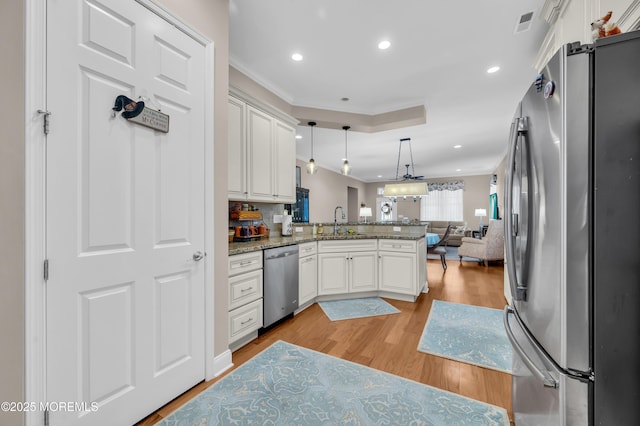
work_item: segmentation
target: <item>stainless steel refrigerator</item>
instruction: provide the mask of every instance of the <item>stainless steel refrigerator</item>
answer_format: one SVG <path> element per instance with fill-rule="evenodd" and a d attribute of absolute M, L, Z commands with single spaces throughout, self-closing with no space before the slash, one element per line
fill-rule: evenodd
<path fill-rule="evenodd" d="M 519 105 L 512 124 L 505 190 L 505 234 L 506 262 L 513 301 L 505 310 L 505 327 L 514 349 L 512 401 L 515 425 L 635 425 L 640 423 L 640 31 L 597 40 L 593 45 L 569 44 L 558 51 L 535 79 Z"/>

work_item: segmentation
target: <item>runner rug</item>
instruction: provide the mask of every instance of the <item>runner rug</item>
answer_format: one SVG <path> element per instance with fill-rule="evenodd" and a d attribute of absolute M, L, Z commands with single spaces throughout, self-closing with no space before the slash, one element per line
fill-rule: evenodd
<path fill-rule="evenodd" d="M 377 297 L 370 297 L 366 298 L 349 299 L 319 302 L 320 306 L 327 316 L 332 321 L 366 317 L 399 313 L 400 311 L 385 301 Z"/>
<path fill-rule="evenodd" d="M 512 348 L 505 331 L 502 316 L 504 311 L 489 308 L 434 300 L 418 346 L 419 351 L 479 366 L 504 372 L 511 373 L 512 353 Z"/>
<path fill-rule="evenodd" d="M 287 343 L 278 341 L 213 385 L 164 419 L 159 425 L 387 425 L 509 425 L 507 413 L 504 409 L 405 379 L 367 367 Z"/>

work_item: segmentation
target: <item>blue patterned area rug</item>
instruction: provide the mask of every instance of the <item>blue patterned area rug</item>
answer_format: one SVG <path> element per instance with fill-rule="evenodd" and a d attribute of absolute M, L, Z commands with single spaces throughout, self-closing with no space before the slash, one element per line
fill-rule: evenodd
<path fill-rule="evenodd" d="M 505 331 L 502 316 L 504 311 L 489 308 L 434 300 L 418 346 L 419 351 L 479 366 L 505 372 L 511 374 L 512 348 Z"/>
<path fill-rule="evenodd" d="M 399 313 L 400 311 L 385 301 L 377 297 L 370 297 L 366 298 L 349 299 L 319 302 L 320 306 L 327 316 L 332 321 L 366 317 Z"/>
<path fill-rule="evenodd" d="M 505 409 L 464 397 L 301 347 L 278 341 L 184 405 L 161 422 L 161 426 L 194 425 L 437 425 L 509 425 L 508 415 Z"/>

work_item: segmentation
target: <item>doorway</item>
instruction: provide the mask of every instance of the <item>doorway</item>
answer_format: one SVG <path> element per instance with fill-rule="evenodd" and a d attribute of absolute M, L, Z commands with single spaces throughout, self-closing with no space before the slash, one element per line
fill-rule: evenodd
<path fill-rule="evenodd" d="M 46 13 L 47 43 L 46 106 L 52 117 L 46 141 L 46 225 L 44 241 L 49 271 L 46 284 L 46 395 L 48 401 L 71 401 L 80 409 L 50 411 L 49 425 L 92 425 L 131 424 L 205 378 L 205 321 L 207 272 L 212 270 L 205 257 L 211 242 L 211 216 L 206 211 L 210 188 L 203 177 L 212 170 L 212 162 L 207 160 L 212 128 L 205 119 L 211 112 L 207 98 L 213 98 L 212 83 L 206 71 L 211 69 L 211 43 L 193 35 L 179 23 L 170 23 L 169 15 L 145 0 L 125 3 L 109 0 L 99 3 L 49 2 Z M 168 133 L 134 123 L 110 109 L 120 94 L 170 116 Z"/>
<path fill-rule="evenodd" d="M 359 208 L 358 189 L 354 187 L 348 187 L 347 196 L 347 219 L 349 223 L 357 223 L 359 219 Z"/>

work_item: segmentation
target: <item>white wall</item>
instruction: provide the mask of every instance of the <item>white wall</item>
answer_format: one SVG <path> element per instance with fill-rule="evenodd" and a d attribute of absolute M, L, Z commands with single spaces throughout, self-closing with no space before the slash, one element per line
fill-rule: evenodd
<path fill-rule="evenodd" d="M 214 116 L 209 118 L 214 121 L 214 185 L 215 203 L 214 219 L 215 227 L 214 254 L 207 257 L 214 260 L 215 305 L 214 334 L 214 351 L 216 356 L 228 349 L 228 281 L 227 262 L 228 250 L 227 227 L 228 220 L 227 197 L 227 165 L 228 115 L 227 106 L 229 79 L 228 41 L 229 35 L 229 0 L 156 0 L 178 17 L 214 42 Z"/>
<path fill-rule="evenodd" d="M 3 54 L 2 75 L 0 82 L 0 91 L 3 95 L 4 102 L 0 103 L 0 127 L 2 134 L 0 141 L 0 340 L 2 347 L 0 351 L 0 401 L 24 401 L 24 339 L 25 245 L 24 235 L 25 229 L 25 214 L 24 203 L 25 185 L 24 96 L 25 84 L 24 19 L 23 2 L 13 1 L 4 1 L 0 15 L 0 50 Z M 0 411 L 0 425 L 10 426 L 22 424 L 22 413 Z"/>

